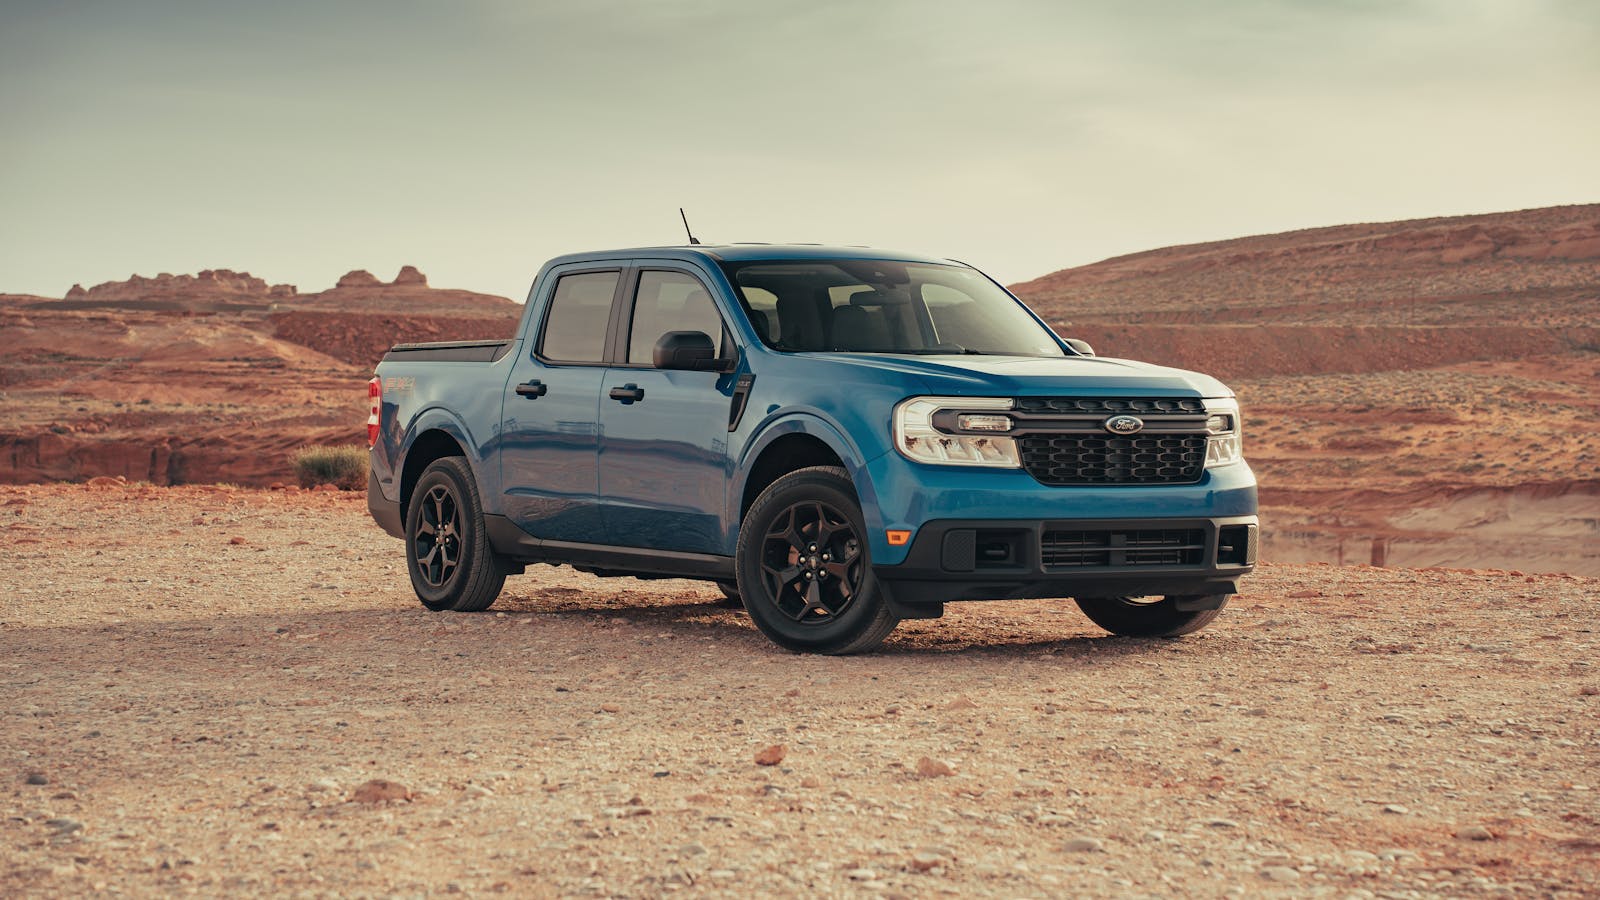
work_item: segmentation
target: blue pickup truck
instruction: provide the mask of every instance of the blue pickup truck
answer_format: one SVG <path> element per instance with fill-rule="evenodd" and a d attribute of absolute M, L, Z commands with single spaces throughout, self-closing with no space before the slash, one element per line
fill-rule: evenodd
<path fill-rule="evenodd" d="M 1192 633 L 1215 618 L 1257 557 L 1257 488 L 1241 452 L 1241 412 L 1230 389 L 1206 375 L 1095 355 L 1084 342 L 1059 337 L 1021 302 L 978 270 L 951 260 L 857 248 L 737 244 L 638 249 L 568 255 L 549 261 L 533 284 L 517 335 L 507 341 L 398 344 L 384 357 L 371 384 L 369 510 L 383 529 L 404 540 L 411 584 L 429 610 L 481 611 L 529 563 L 564 564 L 599 575 L 715 581 L 772 641 L 791 650 L 838 654 L 871 650 L 904 618 L 937 618 L 948 601 L 1071 597 L 1091 620 L 1114 634 L 1152 637 Z"/>

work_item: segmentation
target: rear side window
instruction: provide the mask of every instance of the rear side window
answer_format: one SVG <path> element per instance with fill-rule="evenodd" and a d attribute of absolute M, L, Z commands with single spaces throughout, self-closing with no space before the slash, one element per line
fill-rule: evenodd
<path fill-rule="evenodd" d="M 654 346 L 663 334 L 673 331 L 697 331 L 707 334 L 717 345 L 723 337 L 722 320 L 713 300 L 701 282 L 690 274 L 668 271 L 646 270 L 640 273 L 629 343 L 627 362 L 635 364 L 648 364 L 652 363 Z"/>
<path fill-rule="evenodd" d="M 597 363 L 604 361 L 605 339 L 613 301 L 620 273 L 613 271 L 574 274 L 563 276 L 558 280 L 545 321 L 539 352 L 542 357 L 563 362 Z"/>

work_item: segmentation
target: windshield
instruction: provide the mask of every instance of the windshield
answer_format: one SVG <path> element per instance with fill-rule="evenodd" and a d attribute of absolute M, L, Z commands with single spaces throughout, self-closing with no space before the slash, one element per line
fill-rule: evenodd
<path fill-rule="evenodd" d="M 795 352 L 830 351 L 907 354 L 971 354 L 1050 357 L 1065 356 L 1057 340 L 1008 294 L 976 270 L 962 266 L 871 260 L 828 259 L 724 263 L 724 267 L 762 341 L 776 350 Z"/>

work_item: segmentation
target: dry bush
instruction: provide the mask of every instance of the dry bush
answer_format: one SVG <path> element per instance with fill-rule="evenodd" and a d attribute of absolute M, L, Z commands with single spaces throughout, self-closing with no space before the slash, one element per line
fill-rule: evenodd
<path fill-rule="evenodd" d="M 292 458 L 293 467 L 300 486 L 309 488 L 321 484 L 332 484 L 344 490 L 360 490 L 366 488 L 368 468 L 368 449 L 357 446 L 310 446 L 297 451 Z"/>

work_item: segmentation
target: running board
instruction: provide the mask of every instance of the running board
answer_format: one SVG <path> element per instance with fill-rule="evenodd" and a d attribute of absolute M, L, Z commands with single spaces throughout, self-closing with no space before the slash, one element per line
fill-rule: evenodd
<path fill-rule="evenodd" d="M 602 575 L 624 575 L 640 577 L 677 577 L 702 580 L 730 581 L 735 579 L 734 559 L 726 556 L 540 539 L 529 534 L 503 516 L 486 514 L 483 518 L 488 539 L 496 551 L 524 563 L 566 564 Z"/>

